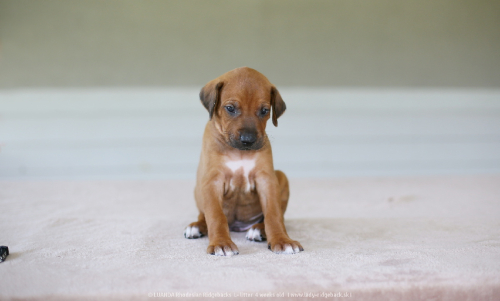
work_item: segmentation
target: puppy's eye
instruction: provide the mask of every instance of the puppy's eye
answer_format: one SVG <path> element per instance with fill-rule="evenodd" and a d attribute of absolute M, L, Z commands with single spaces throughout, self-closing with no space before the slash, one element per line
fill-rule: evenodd
<path fill-rule="evenodd" d="M 230 113 L 234 113 L 235 111 L 235 110 L 234 106 L 230 105 L 226 106 L 225 107 L 226 111 L 228 111 Z"/>
<path fill-rule="evenodd" d="M 260 112 L 261 115 L 264 116 L 268 114 L 269 113 L 269 109 L 265 108 L 262 108 Z"/>

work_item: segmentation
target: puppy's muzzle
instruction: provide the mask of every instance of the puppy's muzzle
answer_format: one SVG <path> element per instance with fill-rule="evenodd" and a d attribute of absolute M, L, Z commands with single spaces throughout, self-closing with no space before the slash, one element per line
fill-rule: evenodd
<path fill-rule="evenodd" d="M 240 141 L 244 147 L 251 147 L 256 141 L 257 140 L 257 136 L 255 133 L 249 132 L 244 132 L 240 134 Z"/>
<path fill-rule="evenodd" d="M 232 147 L 242 150 L 256 150 L 260 149 L 263 145 L 262 144 L 262 139 L 258 139 L 258 134 L 254 131 L 244 130 L 246 131 L 240 131 L 239 134 L 239 138 L 235 139 L 231 139 L 230 143 Z"/>

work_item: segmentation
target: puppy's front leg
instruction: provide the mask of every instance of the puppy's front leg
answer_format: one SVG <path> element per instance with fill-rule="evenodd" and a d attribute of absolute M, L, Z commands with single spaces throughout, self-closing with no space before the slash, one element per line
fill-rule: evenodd
<path fill-rule="evenodd" d="M 281 206 L 281 198 L 278 180 L 275 173 L 261 172 L 256 177 L 256 184 L 257 192 L 259 196 L 261 205 L 263 209 L 265 230 L 267 237 L 269 249 L 275 253 L 293 254 L 304 250 L 303 249 L 300 243 L 289 238 L 284 223 L 284 215 Z"/>
<path fill-rule="evenodd" d="M 207 249 L 208 254 L 223 256 L 237 255 L 239 251 L 236 245 L 232 241 L 230 237 L 228 223 L 222 209 L 223 185 L 223 181 L 207 181 L 202 190 L 203 193 L 204 205 L 203 207 L 208 231 L 209 245 Z"/>

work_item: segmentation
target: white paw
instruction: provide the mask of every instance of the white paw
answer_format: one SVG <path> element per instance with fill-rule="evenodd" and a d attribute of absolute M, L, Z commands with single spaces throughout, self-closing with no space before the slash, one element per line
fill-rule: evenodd
<path fill-rule="evenodd" d="M 261 234 L 259 229 L 250 228 L 247 232 L 246 235 L 246 239 L 247 239 L 251 241 L 262 241 L 264 240 Z"/>
<path fill-rule="evenodd" d="M 300 252 L 304 250 L 300 244 L 295 241 L 291 241 L 289 242 L 273 243 L 269 243 L 268 245 L 268 249 L 277 254 L 295 254 Z"/>
<path fill-rule="evenodd" d="M 194 239 L 199 238 L 203 236 L 200 232 L 198 227 L 195 226 L 191 227 L 189 226 L 185 229 L 184 234 L 185 238 L 192 239 Z"/>
<path fill-rule="evenodd" d="M 290 245 L 286 245 L 285 249 L 280 253 L 283 254 L 292 254 L 299 253 L 300 251 L 300 250 L 298 246 L 294 248 Z"/>
<path fill-rule="evenodd" d="M 231 257 L 231 256 L 239 254 L 237 253 L 239 252 L 234 252 L 228 247 L 224 249 L 220 247 L 215 247 L 214 252 L 215 250 L 214 255 L 219 256 L 227 256 Z"/>

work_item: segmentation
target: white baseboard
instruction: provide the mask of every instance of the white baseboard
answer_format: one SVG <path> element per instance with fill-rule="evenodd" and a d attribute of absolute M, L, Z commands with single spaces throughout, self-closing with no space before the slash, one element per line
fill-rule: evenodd
<path fill-rule="evenodd" d="M 275 166 L 293 177 L 414 175 L 445 174 L 500 173 L 500 90 L 416 90 L 394 89 L 390 90 L 283 88 L 279 89 L 287 105 L 287 111 L 279 121 L 278 129 L 269 122 L 268 130 L 273 146 Z M 129 179 L 194 178 L 200 151 L 201 137 L 208 115 L 198 100 L 198 88 L 163 89 L 118 89 L 0 90 L 0 179 Z"/>

